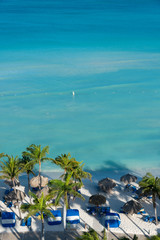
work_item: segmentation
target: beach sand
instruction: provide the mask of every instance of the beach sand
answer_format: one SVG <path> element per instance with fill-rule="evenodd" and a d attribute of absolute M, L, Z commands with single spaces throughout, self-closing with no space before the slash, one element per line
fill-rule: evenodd
<path fill-rule="evenodd" d="M 127 192 L 122 189 L 123 185 L 119 181 L 120 177 L 127 172 L 120 170 L 122 171 L 100 171 L 92 172 L 93 177 L 92 182 L 88 180 L 84 180 L 84 186 L 81 190 L 82 195 L 85 197 L 85 202 L 80 199 L 71 200 L 71 208 L 75 208 L 79 209 L 81 222 L 77 225 L 77 230 L 73 229 L 68 230 L 64 232 L 63 224 L 55 226 L 49 226 L 45 221 L 45 231 L 46 239 L 74 239 L 78 235 L 85 231 L 90 227 L 97 231 L 99 235 L 104 228 L 104 222 L 105 220 L 103 216 L 94 216 L 90 215 L 86 212 L 86 208 L 88 205 L 88 201 L 90 196 L 97 193 L 101 193 L 107 197 L 106 205 L 111 207 L 111 212 L 119 212 L 121 207 L 123 206 L 125 202 L 131 200 L 134 194 L 131 191 Z M 154 235 L 160 232 L 160 223 L 156 226 L 154 223 L 150 223 L 146 222 L 142 219 L 142 215 L 134 214 L 133 216 L 120 213 L 121 223 L 119 228 L 111 228 L 108 232 L 107 230 L 108 239 L 119 239 L 119 236 L 123 236 L 125 235 L 130 238 L 135 234 L 139 236 L 143 240 L 147 236 Z M 20 226 L 20 221 L 18 218 L 18 209 L 12 208 L 11 209 L 7 208 L 5 204 L 1 201 L 0 204 L 2 210 L 9 211 L 14 211 L 17 216 L 16 224 L 15 228 L 3 228 L 0 223 L 0 239 L 40 239 L 41 223 L 36 217 L 32 218 L 32 228 L 24 227 Z M 99 180 L 104 178 L 109 177 L 114 179 L 117 181 L 117 185 L 114 189 L 111 194 L 107 194 L 98 190 L 97 184 Z M 145 201 L 140 201 L 145 210 L 150 216 L 154 216 L 153 208 L 151 200 Z M 58 178 L 61 174 L 61 172 L 43 172 L 43 175 L 49 177 L 49 179 L 53 179 Z M 4 195 L 4 191 L 9 187 L 1 179 L 0 186 L 0 193 L 1 199 Z M 27 185 L 27 178 L 24 173 L 20 178 L 21 185 L 26 186 L 26 194 L 28 190 Z M 160 201 L 157 201 L 157 211 L 159 216 L 160 210 Z M 25 202 L 29 202 L 29 198 L 25 197 Z M 62 205 L 59 208 L 63 214 Z M 137 174 L 139 181 L 141 178 L 141 176 Z M 27 214 L 22 214 L 23 219 Z"/>

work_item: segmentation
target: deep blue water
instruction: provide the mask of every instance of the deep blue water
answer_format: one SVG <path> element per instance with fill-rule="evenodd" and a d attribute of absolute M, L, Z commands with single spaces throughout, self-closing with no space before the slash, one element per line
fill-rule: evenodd
<path fill-rule="evenodd" d="M 56 157 L 58 154 L 70 152 L 77 160 L 83 160 L 88 168 L 141 168 L 160 168 L 160 47 L 160 2 L 153 0 L 104 0 L 74 0 L 46 0 L 26 0 L 0 1 L 0 134 L 0 151 L 19 156 L 24 149 L 32 143 L 50 146 L 50 156 Z M 51 170 L 51 164 L 44 164 L 44 169 Z M 75 91 L 75 96 L 72 96 L 72 91 Z"/>

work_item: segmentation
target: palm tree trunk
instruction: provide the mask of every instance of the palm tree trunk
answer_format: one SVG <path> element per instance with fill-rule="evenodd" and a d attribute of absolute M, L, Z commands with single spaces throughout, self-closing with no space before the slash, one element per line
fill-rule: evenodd
<path fill-rule="evenodd" d="M 13 177 L 12 181 L 14 189 L 15 194 L 16 194 L 15 183 L 15 179 Z"/>
<path fill-rule="evenodd" d="M 155 220 L 157 226 L 158 224 L 157 214 L 156 203 L 156 196 L 153 194 L 152 196 L 153 206 L 155 213 Z"/>
<path fill-rule="evenodd" d="M 29 181 L 30 183 L 29 173 L 27 173 L 28 181 L 28 191 L 30 191 L 30 184 Z"/>
<path fill-rule="evenodd" d="M 30 192 L 30 182 L 29 184 L 30 180 L 29 177 L 29 173 L 27 173 L 28 179 L 28 192 Z M 29 194 L 30 202 L 31 204 L 31 196 Z"/>
<path fill-rule="evenodd" d="M 22 217 L 19 204 L 18 205 L 19 217 L 21 220 L 22 218 Z M 17 202 L 18 202 L 18 201 L 17 200 Z"/>
<path fill-rule="evenodd" d="M 41 190 L 41 159 L 39 159 L 39 175 L 40 179 L 39 190 Z"/>
<path fill-rule="evenodd" d="M 41 236 L 41 240 L 45 240 L 44 231 L 44 218 L 42 216 L 42 229 Z M 43 213 L 42 212 L 42 214 L 43 214 Z"/>
<path fill-rule="evenodd" d="M 63 222 L 64 230 L 66 230 L 66 207 L 65 202 L 64 200 L 63 213 Z"/>

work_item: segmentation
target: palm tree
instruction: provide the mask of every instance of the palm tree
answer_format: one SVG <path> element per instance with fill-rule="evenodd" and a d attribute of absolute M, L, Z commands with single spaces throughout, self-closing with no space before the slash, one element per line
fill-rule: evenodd
<path fill-rule="evenodd" d="M 24 219 L 27 219 L 32 216 L 35 216 L 38 212 L 39 214 L 38 219 L 41 220 L 42 225 L 41 232 L 41 240 L 43 240 L 45 239 L 44 234 L 44 215 L 55 218 L 49 209 L 49 208 L 54 205 L 52 201 L 52 203 L 48 203 L 49 200 L 51 200 L 50 196 L 48 195 L 44 197 L 44 194 L 42 193 L 40 198 L 37 197 L 35 193 L 30 192 L 29 194 L 33 197 L 33 204 L 22 204 L 21 207 L 22 212 L 28 212 L 28 214 L 26 218 Z"/>
<path fill-rule="evenodd" d="M 14 188 L 15 186 L 15 182 L 17 178 L 18 180 L 19 174 L 23 172 L 23 170 L 22 166 L 19 165 L 19 160 L 17 155 L 15 158 L 12 156 L 6 155 L 4 156 L 8 158 L 7 160 L 2 160 L 0 161 L 0 165 L 1 169 L 0 172 L 2 175 L 1 174 L 0 179 L 3 179 L 12 181 Z"/>
<path fill-rule="evenodd" d="M 75 160 L 75 158 L 71 158 L 71 154 L 69 153 L 67 154 L 61 154 L 61 156 L 59 156 L 54 159 L 53 158 L 53 163 L 54 163 L 59 166 L 63 169 L 64 169 L 64 173 L 68 172 L 69 171 L 73 171 L 73 168 L 77 167 L 80 163 Z"/>
<path fill-rule="evenodd" d="M 83 165 L 81 160 L 81 162 L 76 161 L 76 159 L 75 158 L 71 158 L 71 154 L 69 153 L 67 154 L 62 154 L 53 160 L 53 162 L 57 165 L 58 165 L 63 169 L 65 170 L 63 175 L 61 177 L 65 179 L 67 177 L 66 175 L 70 174 L 72 171 L 72 177 L 75 181 L 75 184 L 77 181 L 80 182 L 82 186 L 83 185 L 82 180 L 83 177 L 84 179 L 89 178 L 91 180 L 92 177 L 90 173 L 86 172 L 83 170 L 84 164 Z"/>
<path fill-rule="evenodd" d="M 27 150 L 22 153 L 22 155 L 28 157 L 32 160 L 34 164 L 38 163 L 39 165 L 39 172 L 40 182 L 39 189 L 41 189 L 41 162 L 45 161 L 46 160 L 52 160 L 51 158 L 47 158 L 46 155 L 48 152 L 49 154 L 49 146 L 45 146 L 42 150 L 41 148 L 41 145 L 37 145 L 33 144 L 26 148 Z"/>
<path fill-rule="evenodd" d="M 87 179 L 87 177 L 90 181 L 92 179 L 92 175 L 88 172 L 85 172 L 83 169 L 84 164 L 81 164 L 83 165 L 79 166 L 73 170 L 72 178 L 75 180 L 75 184 L 77 181 L 83 185 L 82 180 L 83 179 Z"/>
<path fill-rule="evenodd" d="M 70 208 L 68 199 L 68 195 L 72 194 L 73 195 L 82 199 L 83 201 L 84 199 L 84 198 L 81 194 L 74 190 L 76 186 L 78 189 L 80 185 L 79 183 L 74 183 L 71 181 L 71 177 L 72 173 L 68 175 L 67 174 L 67 179 L 66 177 L 65 181 L 64 181 L 56 179 L 54 180 L 50 180 L 49 184 L 48 185 L 51 189 L 50 193 L 53 197 L 54 196 L 56 195 L 55 204 L 58 205 L 61 198 L 62 197 L 64 198 L 64 202 L 67 209 Z"/>
<path fill-rule="evenodd" d="M 30 192 L 30 185 L 29 181 L 30 181 L 29 175 L 32 174 L 35 176 L 35 173 L 33 172 L 34 164 L 33 162 L 28 156 L 22 155 L 22 158 L 20 159 L 19 160 L 20 165 L 23 167 L 23 171 L 27 173 L 28 181 L 28 189 Z"/>
<path fill-rule="evenodd" d="M 153 207 L 155 212 L 155 214 L 156 226 L 158 223 L 157 217 L 156 202 L 156 197 L 160 198 L 160 178 L 156 177 L 154 177 L 151 173 L 147 173 L 142 179 L 139 183 L 140 187 L 144 188 L 143 189 L 143 192 L 147 194 L 147 193 L 151 192 L 152 196 Z"/>
<path fill-rule="evenodd" d="M 80 186 L 80 184 L 78 183 L 74 184 L 71 180 L 72 173 L 66 176 L 68 177 L 65 180 L 65 181 L 54 179 L 56 180 L 51 180 L 48 185 L 49 185 L 50 189 L 51 187 L 50 193 L 51 197 L 56 196 L 55 203 L 55 205 L 58 205 L 60 201 L 61 198 L 65 199 L 64 200 L 63 216 L 64 230 L 66 226 L 66 218 L 65 220 L 66 213 L 66 209 L 70 208 L 69 204 L 68 195 L 72 195 L 71 194 L 84 200 L 84 198 L 81 194 L 74 190 L 77 186 L 78 189 Z"/>

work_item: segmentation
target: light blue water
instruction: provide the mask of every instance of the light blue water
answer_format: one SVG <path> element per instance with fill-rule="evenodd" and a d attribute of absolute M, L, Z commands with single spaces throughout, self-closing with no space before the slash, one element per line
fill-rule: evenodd
<path fill-rule="evenodd" d="M 87 167 L 96 169 L 105 167 L 113 168 L 117 166 L 124 168 L 160 168 L 160 2 L 155 0 L 80 0 L 37 0 L 6 0 L 0 2 L 0 151 L 19 156 L 24 149 L 32 143 L 50 146 L 50 156 L 54 157 L 62 153 L 70 153 L 78 160 L 84 160 Z M 42 169 L 51 170 L 51 164 L 45 163 Z M 72 96 L 72 91 L 75 91 L 75 96 Z"/>

